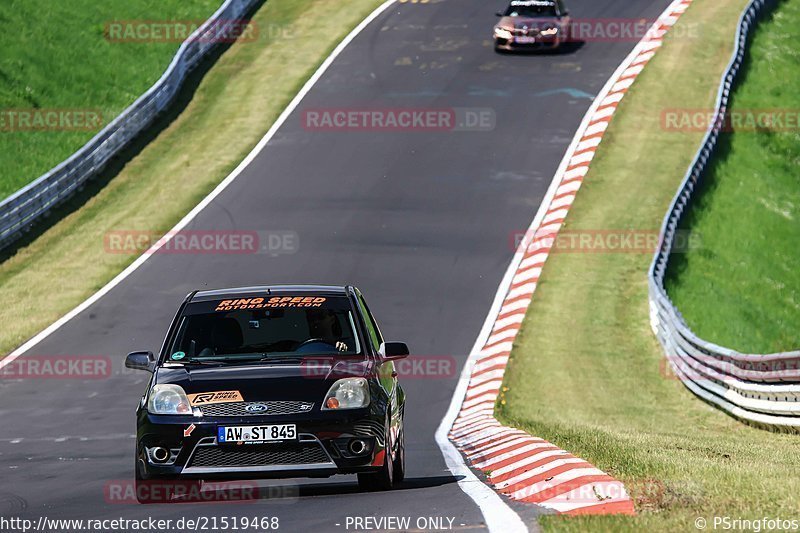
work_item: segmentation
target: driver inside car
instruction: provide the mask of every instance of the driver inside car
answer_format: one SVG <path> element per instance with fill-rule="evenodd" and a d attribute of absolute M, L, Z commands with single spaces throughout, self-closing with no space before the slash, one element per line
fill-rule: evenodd
<path fill-rule="evenodd" d="M 328 309 L 315 309 L 307 311 L 306 318 L 309 329 L 310 339 L 318 339 L 328 344 L 335 346 L 339 352 L 346 352 L 349 346 L 341 340 L 342 334 L 341 326 L 334 312 Z"/>
<path fill-rule="evenodd" d="M 198 355 L 200 359 L 224 354 L 235 353 L 238 348 L 240 348 L 243 342 L 243 334 L 238 322 L 233 318 L 228 317 L 215 321 L 211 330 L 209 345 L 202 349 Z"/>

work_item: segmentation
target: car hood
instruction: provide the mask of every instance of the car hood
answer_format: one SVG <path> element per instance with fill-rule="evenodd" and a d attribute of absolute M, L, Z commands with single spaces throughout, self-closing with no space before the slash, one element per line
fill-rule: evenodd
<path fill-rule="evenodd" d="M 235 366 L 165 366 L 158 369 L 155 382 L 159 384 L 175 384 L 181 386 L 188 395 L 203 393 L 238 391 L 244 401 L 265 401 L 290 400 L 320 402 L 335 381 L 347 377 L 366 377 L 372 374 L 374 363 L 365 359 L 347 359 L 328 357 L 305 358 L 302 362 L 289 362 Z"/>

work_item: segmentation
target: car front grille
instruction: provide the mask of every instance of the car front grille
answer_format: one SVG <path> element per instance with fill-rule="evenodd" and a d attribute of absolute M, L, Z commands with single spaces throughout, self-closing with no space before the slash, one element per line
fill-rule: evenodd
<path fill-rule="evenodd" d="M 264 402 L 239 402 L 212 404 L 201 407 L 202 414 L 205 416 L 226 417 L 257 416 L 273 416 L 306 413 L 310 412 L 313 408 L 314 404 L 312 402 L 290 401 L 266 401 Z M 248 411 L 247 408 L 256 405 L 262 405 L 267 407 L 266 411 L 256 412 Z"/>
<path fill-rule="evenodd" d="M 324 464 L 332 462 L 318 441 L 310 441 L 287 444 L 227 446 L 209 446 L 201 445 L 197 447 L 189 463 L 188 468 L 215 468 L 281 466 L 316 464 Z"/>

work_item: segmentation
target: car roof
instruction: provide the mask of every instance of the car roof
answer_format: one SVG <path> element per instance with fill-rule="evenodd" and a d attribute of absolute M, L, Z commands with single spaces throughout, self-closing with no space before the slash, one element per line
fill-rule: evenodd
<path fill-rule="evenodd" d="M 266 285 L 264 286 L 252 286 L 198 291 L 191 297 L 190 302 L 196 302 L 207 301 L 222 298 L 251 297 L 258 295 L 284 295 L 289 294 L 294 295 L 303 294 L 307 294 L 331 296 L 347 296 L 350 286 L 312 285 Z"/>

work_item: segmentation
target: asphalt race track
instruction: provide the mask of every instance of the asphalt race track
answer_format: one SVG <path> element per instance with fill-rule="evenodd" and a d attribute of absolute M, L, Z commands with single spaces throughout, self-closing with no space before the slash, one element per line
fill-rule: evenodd
<path fill-rule="evenodd" d="M 482 529 L 482 514 L 449 474 L 433 435 L 449 404 L 460 367 L 474 342 L 512 255 L 512 234 L 528 227 L 591 99 L 636 43 L 632 42 L 590 42 L 560 54 L 496 55 L 491 46 L 491 29 L 504 0 L 432 0 L 428 3 L 399 3 L 380 15 L 340 56 L 264 150 L 243 173 L 192 222 L 189 230 L 290 231 L 300 239 L 295 254 L 156 254 L 117 288 L 25 355 L 106 355 L 114 359 L 114 376 L 96 380 L 0 380 L 1 459 L 0 515 L 59 518 L 172 518 L 204 516 L 277 516 L 284 531 L 344 531 L 347 516 L 448 516 L 459 529 Z M 392 493 L 360 493 L 354 477 L 264 482 L 264 486 L 284 488 L 287 496 L 237 504 L 177 504 L 144 506 L 108 503 L 104 489 L 109 483 L 132 479 L 136 406 L 148 375 L 121 369 L 126 352 L 141 349 L 158 351 L 168 324 L 184 296 L 193 289 L 279 283 L 355 284 L 363 290 L 388 339 L 407 341 L 415 355 L 454 357 L 457 364 L 449 374 L 406 379 L 407 481 Z M 314 131 L 303 126 L 304 111 L 324 109 L 425 109 L 476 108 L 492 110 L 494 131 Z M 667 0 L 571 0 L 573 18 L 656 18 L 667 5 Z"/>

